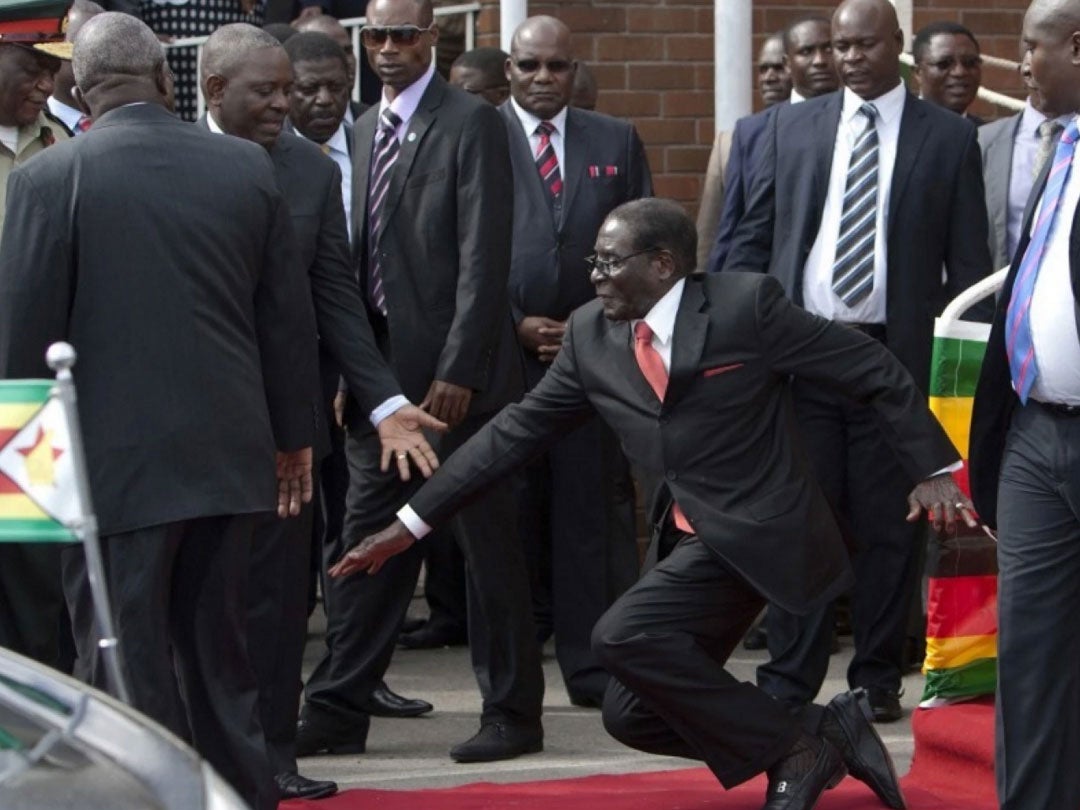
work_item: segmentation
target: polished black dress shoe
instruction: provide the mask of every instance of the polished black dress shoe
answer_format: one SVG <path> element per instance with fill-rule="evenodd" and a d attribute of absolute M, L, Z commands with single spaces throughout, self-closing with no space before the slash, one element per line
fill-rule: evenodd
<path fill-rule="evenodd" d="M 460 763 L 483 762 L 511 759 L 523 754 L 540 752 L 543 748 L 543 730 L 539 724 L 524 726 L 497 722 L 482 723 L 480 730 L 470 739 L 450 749 L 450 755 L 453 760 Z"/>
<path fill-rule="evenodd" d="M 872 723 L 872 713 L 864 690 L 859 689 L 837 695 L 826 707 L 821 729 L 821 735 L 839 751 L 851 776 L 867 784 L 886 806 L 895 810 L 903 810 L 907 807 L 890 754 L 874 727 Z"/>
<path fill-rule="evenodd" d="M 427 623 L 427 619 L 415 618 L 406 618 L 402 624 L 400 633 L 411 633 L 421 628 Z"/>
<path fill-rule="evenodd" d="M 584 693 L 569 693 L 569 702 L 574 706 L 584 708 L 593 708 L 598 709 L 602 707 L 603 703 L 603 695 Z"/>
<path fill-rule="evenodd" d="M 454 646 L 464 646 L 467 642 L 467 636 L 465 630 L 445 625 L 433 625 L 429 622 L 413 632 L 399 634 L 397 644 L 407 649 L 430 649 Z"/>
<path fill-rule="evenodd" d="M 296 757 L 313 756 L 319 754 L 351 754 L 364 753 L 371 718 L 364 714 L 348 715 L 324 709 L 306 702 L 301 709 L 297 725 L 296 742 Z"/>
<path fill-rule="evenodd" d="M 871 687 L 867 687 L 866 692 L 874 723 L 894 722 L 900 719 L 903 715 L 898 693 L 888 690 Z"/>
<path fill-rule="evenodd" d="M 761 810 L 809 810 L 814 807 L 824 791 L 835 786 L 843 779 L 847 771 L 840 754 L 827 740 L 805 736 L 805 744 L 814 747 L 812 765 L 794 772 L 783 761 L 769 770 L 769 781 L 765 804 Z"/>
<path fill-rule="evenodd" d="M 371 716 L 394 718 L 405 718 L 419 716 L 433 711 L 433 705 L 426 701 L 418 699 L 409 699 L 395 693 L 388 688 L 385 683 L 380 683 L 367 699 L 361 702 L 359 708 Z"/>
<path fill-rule="evenodd" d="M 327 780 L 313 780 L 293 772 L 285 772 L 274 775 L 281 801 L 292 799 L 319 799 L 334 795 L 339 789 L 335 782 Z"/>

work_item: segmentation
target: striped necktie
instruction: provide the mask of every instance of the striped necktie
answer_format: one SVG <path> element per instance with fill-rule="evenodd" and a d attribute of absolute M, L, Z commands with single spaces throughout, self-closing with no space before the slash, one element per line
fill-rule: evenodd
<path fill-rule="evenodd" d="M 369 177 L 368 204 L 368 234 L 369 256 L 368 290 L 369 300 L 373 307 L 383 314 L 387 314 L 386 300 L 383 284 L 383 274 L 378 247 L 381 233 L 383 209 L 391 176 L 391 170 L 398 156 L 400 144 L 396 136 L 397 127 L 402 123 L 399 116 L 388 108 L 381 115 L 379 128 L 374 141 L 372 162 Z"/>
<path fill-rule="evenodd" d="M 542 121 L 537 127 L 535 132 L 539 137 L 539 142 L 535 159 L 536 165 L 543 184 L 548 193 L 549 200 L 553 205 L 558 203 L 562 194 L 563 184 L 558 159 L 551 140 L 551 136 L 556 130 L 555 126 L 547 121 Z"/>
<path fill-rule="evenodd" d="M 1037 129 L 1038 145 L 1032 172 L 1032 180 L 1037 179 L 1047 161 L 1053 152 L 1059 136 L 1064 128 L 1062 124 L 1055 120 L 1047 120 L 1039 124 Z"/>
<path fill-rule="evenodd" d="M 847 174 L 840 226 L 832 277 L 832 290 L 847 307 L 854 307 L 873 291 L 875 246 L 877 224 L 879 147 L 875 123 L 878 113 L 873 104 L 863 103 L 858 112 L 867 117 L 867 123 L 854 145 Z"/>
<path fill-rule="evenodd" d="M 1022 258 L 1013 287 L 1006 314 L 1005 339 L 1013 386 L 1022 403 L 1026 403 L 1038 372 L 1030 323 L 1030 306 L 1041 261 L 1047 250 L 1064 194 L 1064 189 L 1069 177 L 1076 143 L 1080 135 L 1075 118 L 1066 127 L 1058 144 L 1038 210 L 1038 218 L 1032 230 L 1032 237 Z"/>

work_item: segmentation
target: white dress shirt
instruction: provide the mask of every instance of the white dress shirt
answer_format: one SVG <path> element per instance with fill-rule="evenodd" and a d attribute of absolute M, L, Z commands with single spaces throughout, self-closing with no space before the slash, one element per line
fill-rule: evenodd
<path fill-rule="evenodd" d="M 866 126 L 867 118 L 858 109 L 866 102 L 849 89 L 843 90 L 843 103 L 833 156 L 830 178 L 819 231 L 807 259 L 803 280 L 803 305 L 808 311 L 830 319 L 847 323 L 884 324 L 886 319 L 887 240 L 887 218 L 892 178 L 896 157 L 901 119 L 907 94 L 904 84 L 899 85 L 870 102 L 877 108 L 876 128 L 878 139 L 878 203 L 877 207 L 873 291 L 853 307 L 848 307 L 832 290 L 836 245 L 838 240 L 848 168 L 854 145 Z"/>
<path fill-rule="evenodd" d="M 66 104 L 51 96 L 47 99 L 47 103 L 50 113 L 61 120 L 64 124 L 73 134 L 77 135 L 81 133 L 77 125 L 84 115 L 81 111 Z"/>
<path fill-rule="evenodd" d="M 1030 310 L 1030 319 L 1035 358 L 1038 371 L 1029 396 L 1039 401 L 1080 406 L 1080 337 L 1077 330 L 1075 311 L 1076 301 L 1071 284 L 1070 239 L 1074 217 L 1080 198 L 1080 147 L 1074 153 L 1069 177 L 1063 191 L 1063 199 L 1036 278 Z"/>
<path fill-rule="evenodd" d="M 435 72 L 435 64 L 433 60 L 426 73 L 411 85 L 399 92 L 392 102 L 387 99 L 385 87 L 380 103 L 379 109 L 380 121 L 383 112 L 388 108 L 400 118 L 401 122 L 396 130 L 396 135 L 400 144 L 406 143 L 408 126 L 419 105 L 421 98 L 431 82 Z"/>
<path fill-rule="evenodd" d="M 565 105 L 555 116 L 548 120 L 554 127 L 554 132 L 549 136 L 560 168 L 560 175 L 565 177 L 565 141 L 567 110 Z M 528 140 L 533 158 L 537 155 L 540 143 L 540 137 L 535 131 L 543 119 L 541 119 L 519 106 L 515 99 L 510 99 L 512 109 L 521 123 Z"/>

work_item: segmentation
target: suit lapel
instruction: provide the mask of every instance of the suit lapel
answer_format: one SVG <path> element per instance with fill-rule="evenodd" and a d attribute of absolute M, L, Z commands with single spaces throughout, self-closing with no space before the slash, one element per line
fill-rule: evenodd
<path fill-rule="evenodd" d="M 580 185 L 585 169 L 584 145 L 588 143 L 588 130 L 587 126 L 580 116 L 574 115 L 574 109 L 567 107 L 566 130 L 563 137 L 565 165 L 563 169 L 564 196 L 562 208 L 562 222 L 567 221 L 569 211 Z M 576 144 L 579 148 L 571 148 L 571 144 Z"/>
<path fill-rule="evenodd" d="M 370 110 L 355 122 L 353 130 L 354 152 L 353 150 L 354 168 L 352 180 L 353 190 L 353 212 L 355 243 L 360 246 L 366 239 L 366 228 L 369 176 L 375 130 L 378 118 L 377 105 Z"/>
<path fill-rule="evenodd" d="M 702 283 L 692 278 L 687 278 L 675 322 L 675 329 L 672 340 L 672 356 L 668 387 L 663 405 L 666 409 L 679 400 L 689 385 L 693 382 L 703 351 L 708 330 L 709 316 L 704 310 L 707 303 Z"/>
<path fill-rule="evenodd" d="M 890 192 L 886 238 L 891 238 L 893 227 L 898 218 L 896 215 L 908 181 L 917 162 L 918 155 L 930 129 L 925 120 L 925 112 L 921 103 L 906 93 L 899 131 L 896 156 Z"/>
<path fill-rule="evenodd" d="M 613 359 L 618 378 L 627 380 L 643 401 L 653 408 L 660 409 L 660 401 L 644 376 L 634 355 L 629 322 L 619 321 L 610 325 L 607 335 L 607 340 Z"/>
<path fill-rule="evenodd" d="M 507 101 L 498 108 L 506 122 L 509 135 L 512 164 L 520 169 L 514 176 L 515 194 L 518 190 L 517 186 L 522 183 L 525 193 L 544 202 L 542 208 L 551 213 L 551 206 L 548 201 L 547 194 L 535 165 L 535 160 L 529 140 L 520 120 L 512 107 L 511 102 Z M 558 224 L 551 218 L 552 228 L 556 229 Z"/>
<path fill-rule="evenodd" d="M 813 174 L 813 197 L 811 209 L 816 216 L 816 220 L 808 232 L 815 235 L 819 229 L 828 189 L 836 141 L 842 110 L 843 92 L 839 91 L 831 95 L 829 102 L 816 111 L 811 129 L 820 135 L 814 147 Z"/>
<path fill-rule="evenodd" d="M 986 147 L 986 162 L 984 174 L 988 207 L 994 214 L 995 221 L 991 223 L 995 242 L 1000 255 L 1007 255 L 1008 199 L 1008 189 L 1011 176 L 1012 148 L 1020 122 L 1021 116 L 1017 114 L 1008 126 L 1000 127 L 998 136 Z"/>

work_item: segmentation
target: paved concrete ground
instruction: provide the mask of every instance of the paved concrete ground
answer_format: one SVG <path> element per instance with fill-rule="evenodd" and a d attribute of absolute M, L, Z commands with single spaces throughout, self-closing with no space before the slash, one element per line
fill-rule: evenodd
<path fill-rule="evenodd" d="M 424 651 L 397 650 L 386 681 L 398 693 L 431 701 L 436 710 L 426 717 L 400 720 L 374 719 L 368 739 L 368 752 L 363 755 L 306 758 L 300 762 L 301 773 L 312 778 L 335 779 L 343 788 L 362 787 L 405 790 L 480 782 L 513 782 L 576 777 L 600 773 L 616 773 L 679 768 L 695 764 L 685 760 L 648 755 L 626 748 L 605 733 L 598 711 L 571 707 L 549 644 L 545 651 L 544 669 L 547 686 L 544 707 L 545 751 L 505 762 L 468 765 L 451 762 L 447 752 L 451 746 L 470 737 L 478 728 L 480 701 L 466 647 Z M 902 774 L 908 770 L 913 750 L 909 713 L 921 695 L 922 677 L 916 674 L 905 678 L 904 720 L 878 727 Z M 844 674 L 851 652 L 849 639 L 842 639 L 842 650 L 833 656 L 829 678 L 821 694 L 827 697 L 846 688 Z M 738 650 L 729 667 L 737 677 L 753 681 L 754 668 L 763 658 L 763 653 Z M 323 648 L 317 619 L 307 652 L 308 671 Z"/>

